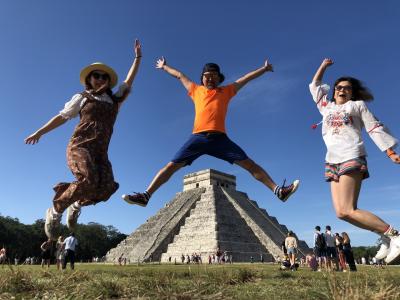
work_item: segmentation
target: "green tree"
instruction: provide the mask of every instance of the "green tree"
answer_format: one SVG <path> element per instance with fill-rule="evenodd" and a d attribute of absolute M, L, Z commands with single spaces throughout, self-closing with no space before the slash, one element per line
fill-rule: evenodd
<path fill-rule="evenodd" d="M 7 255 L 11 260 L 17 256 L 23 261 L 26 257 L 40 257 L 41 251 L 40 246 L 47 238 L 44 232 L 44 219 L 37 220 L 31 225 L 27 225 L 20 223 L 18 219 L 9 217 L 4 217 L 0 215 L 0 247 L 5 246 L 7 250 Z M 77 259 L 87 261 L 94 257 L 102 257 L 106 254 L 108 250 L 116 246 L 121 241 L 126 238 L 126 235 L 121 233 L 112 226 L 106 226 L 96 223 L 91 223 L 87 224 L 77 224 L 76 236 L 78 240 Z M 61 233 L 65 238 L 68 234 L 68 229 L 65 225 L 61 225 Z"/>

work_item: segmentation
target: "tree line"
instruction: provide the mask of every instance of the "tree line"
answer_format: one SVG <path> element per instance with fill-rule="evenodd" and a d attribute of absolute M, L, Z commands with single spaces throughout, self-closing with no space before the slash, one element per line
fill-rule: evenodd
<path fill-rule="evenodd" d="M 7 256 L 10 260 L 18 257 L 22 263 L 28 257 L 40 257 L 41 253 L 40 245 L 47 239 L 44 230 L 44 219 L 37 219 L 33 224 L 27 225 L 20 222 L 17 218 L 5 217 L 0 215 L 0 248 L 5 247 L 7 251 Z M 79 242 L 76 254 L 78 260 L 88 261 L 95 257 L 103 258 L 110 249 L 115 247 L 128 236 L 122 233 L 112 226 L 105 226 L 91 221 L 90 223 L 77 225 L 75 234 Z M 368 259 L 374 256 L 377 250 L 377 246 L 361 247 L 352 247 L 354 256 L 357 261 L 364 257 Z M 69 234 L 69 230 L 65 225 L 61 225 L 61 234 L 66 238 Z"/>
<path fill-rule="evenodd" d="M 47 239 L 44 230 L 44 219 L 37 219 L 33 224 L 27 225 L 20 222 L 17 218 L 5 217 L 0 215 L 0 248 L 5 247 L 7 251 L 7 257 L 10 259 L 18 258 L 22 263 L 28 257 L 40 257 L 41 253 L 40 245 Z M 93 222 L 86 224 L 78 224 L 75 233 L 79 243 L 77 247 L 76 256 L 78 261 L 81 260 L 86 261 L 90 260 L 94 257 L 103 257 L 110 249 L 114 247 L 128 236 L 120 232 L 112 226 L 106 226 Z M 66 238 L 69 234 L 69 230 L 65 225 L 61 225 L 61 234 Z"/>

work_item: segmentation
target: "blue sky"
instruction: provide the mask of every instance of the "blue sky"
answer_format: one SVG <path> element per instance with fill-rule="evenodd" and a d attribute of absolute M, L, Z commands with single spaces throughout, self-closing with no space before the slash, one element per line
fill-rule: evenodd
<path fill-rule="evenodd" d="M 400 29 L 400 3 L 396 1 L 278 1 L 219 1 L 153 1 L 50 1 L 3 1 L 0 13 L 0 65 L 2 70 L 1 133 L 0 213 L 29 224 L 44 216 L 53 196 L 52 186 L 58 182 L 74 180 L 66 165 L 65 150 L 78 118 L 43 136 L 38 145 L 24 145 L 24 139 L 59 112 L 72 95 L 82 90 L 79 81 L 79 69 L 97 60 L 112 65 L 123 81 L 132 62 L 134 38 L 139 38 L 142 44 L 143 58 L 132 92 L 119 114 L 109 152 L 116 179 L 121 187 L 108 202 L 84 208 L 79 222 L 98 222 L 105 225 L 112 225 L 124 233 L 129 234 L 182 190 L 183 175 L 207 168 L 213 168 L 237 176 L 237 187 L 310 244 L 314 226 L 331 224 L 334 232 L 348 231 L 354 245 L 373 245 L 377 235 L 356 228 L 336 218 L 331 203 L 329 185 L 323 181 L 323 164 L 326 151 L 319 128 L 313 131 L 310 126 L 321 119 L 308 91 L 309 82 L 323 58 L 330 57 L 336 62 L 328 71 L 325 78 L 329 84 L 342 74 L 360 78 L 373 91 L 376 100 L 369 105 L 374 114 L 387 125 L 395 136 L 400 137 L 398 105 L 399 65 L 398 56 Z M 229 83 L 261 66 L 267 57 L 276 70 L 255 80 L 242 89 L 231 103 L 226 125 L 229 136 L 245 150 L 249 156 L 265 168 L 277 183 L 298 178 L 302 181 L 298 191 L 285 205 L 277 200 L 270 191 L 237 166 L 209 157 L 201 157 L 190 166 L 182 169 L 154 195 L 148 207 L 129 206 L 119 198 L 124 193 L 144 190 L 156 172 L 168 162 L 191 133 L 193 118 L 193 106 L 184 89 L 178 81 L 154 67 L 156 59 L 164 54 L 168 63 L 182 71 L 194 81 L 198 81 L 202 66 L 207 62 L 218 62 Z M 358 206 L 375 212 L 388 222 L 400 227 L 400 197 L 399 166 L 392 163 L 366 136 L 366 142 L 371 178 L 364 182 Z"/>

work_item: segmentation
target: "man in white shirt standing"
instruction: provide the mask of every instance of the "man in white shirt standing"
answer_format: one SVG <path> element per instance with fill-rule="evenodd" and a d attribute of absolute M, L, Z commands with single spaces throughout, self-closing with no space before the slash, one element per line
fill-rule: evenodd
<path fill-rule="evenodd" d="M 68 237 L 64 240 L 65 250 L 65 260 L 64 258 L 62 269 L 66 269 L 66 264 L 67 266 L 68 261 L 70 261 L 70 265 L 72 270 L 74 270 L 75 254 L 76 246 L 78 245 L 78 241 L 75 237 L 75 233 L 71 233 L 69 237 Z"/>
<path fill-rule="evenodd" d="M 335 237 L 333 233 L 332 235 L 331 228 L 328 224 L 324 235 L 326 243 L 326 249 L 327 267 L 328 269 L 333 270 L 334 268 L 333 263 L 335 263 L 336 269 L 336 270 L 340 269 L 338 267 L 337 253 L 336 248 Z"/>

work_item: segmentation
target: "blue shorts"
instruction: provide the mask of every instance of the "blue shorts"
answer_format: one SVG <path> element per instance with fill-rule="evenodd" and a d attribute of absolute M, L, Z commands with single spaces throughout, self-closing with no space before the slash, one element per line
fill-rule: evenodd
<path fill-rule="evenodd" d="M 227 134 L 218 132 L 210 133 L 205 132 L 201 133 L 192 134 L 187 141 L 175 155 L 171 161 L 175 163 L 185 163 L 185 165 L 189 165 L 200 156 L 206 154 L 226 161 L 232 164 L 237 161 L 240 161 L 248 159 L 247 155 L 241 148 L 228 138 Z"/>

